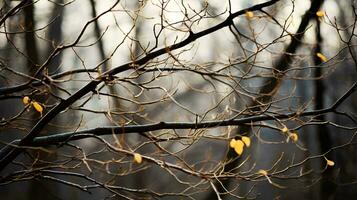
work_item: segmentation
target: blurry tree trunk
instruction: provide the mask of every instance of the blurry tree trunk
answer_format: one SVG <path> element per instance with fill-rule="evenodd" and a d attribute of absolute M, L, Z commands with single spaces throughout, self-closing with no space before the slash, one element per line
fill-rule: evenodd
<path fill-rule="evenodd" d="M 7 38 L 11 41 L 13 41 L 15 36 L 14 34 L 6 34 L 6 32 L 11 32 L 15 31 L 15 27 L 10 24 L 12 24 L 11 21 L 15 19 L 10 18 L 4 23 L 5 33 Z M 11 45 L 7 42 L 5 47 L 6 51 L 5 50 L 3 58 L 5 59 L 5 62 L 9 62 L 12 60 L 10 59 L 12 54 Z M 0 11 L 0 18 L 2 18 L 4 14 L 5 14 L 11 9 L 8 3 L 4 0 L 2 6 L 3 6 Z"/>
<path fill-rule="evenodd" d="M 34 5 L 32 1 L 29 1 L 25 6 L 24 10 L 25 30 L 25 50 L 27 58 L 27 68 L 30 72 L 31 76 L 36 69 L 36 65 L 40 64 L 39 63 L 39 50 L 36 41 L 35 33 L 34 28 L 35 30 L 34 10 Z"/>
<path fill-rule="evenodd" d="M 98 51 L 99 51 L 100 58 L 103 63 L 101 70 L 104 72 L 108 70 L 109 68 L 109 67 L 106 60 L 106 55 L 104 47 L 103 41 L 101 38 L 101 32 L 100 27 L 97 19 L 96 21 L 95 19 L 94 24 L 94 32 L 95 36 L 98 41 L 97 43 L 98 47 Z M 91 10 L 92 18 L 98 17 L 97 16 L 96 6 L 94 0 L 90 0 L 91 6 Z"/>
<path fill-rule="evenodd" d="M 28 62 L 27 66 L 29 70 L 31 68 L 30 75 L 33 75 L 41 61 L 40 56 L 40 51 L 36 42 L 35 33 L 34 29 L 35 29 L 36 22 L 34 16 L 35 11 L 33 2 L 30 2 L 24 10 L 25 14 L 26 32 L 25 40 L 26 48 L 26 54 L 28 57 Z M 64 0 L 56 0 L 53 9 L 50 14 L 48 24 L 51 20 L 56 19 L 51 23 L 49 25 L 47 38 L 50 42 L 47 46 L 44 55 L 49 56 L 50 54 L 62 40 L 62 30 L 61 30 L 63 18 L 63 7 L 58 5 L 63 4 Z M 49 185 L 45 184 L 40 184 L 36 181 L 32 181 L 29 188 L 28 193 L 29 199 L 47 199 L 51 198 L 51 190 L 58 190 L 57 184 L 53 184 Z M 61 63 L 61 53 L 52 58 L 51 63 L 48 65 L 47 70 L 48 73 L 60 72 L 59 67 Z M 49 154 L 39 151 L 32 151 L 33 156 L 40 160 L 51 160 L 55 161 L 57 158 L 55 154 L 50 155 L 51 157 L 49 158 Z M 36 96 L 36 100 L 41 102 L 54 103 L 47 99 L 46 94 L 42 94 L 44 95 Z M 47 165 L 41 162 L 35 163 L 33 167 L 43 167 Z M 48 127 L 48 131 L 56 132 L 58 129 L 55 127 Z M 53 123 L 57 125 L 60 119 L 56 118 Z M 37 118 L 39 113 L 34 113 L 34 117 Z M 54 90 L 53 93 L 56 93 L 56 88 L 51 88 Z M 48 190 L 45 194 L 43 189 L 47 189 Z"/>
<path fill-rule="evenodd" d="M 97 45 L 99 53 L 100 62 L 102 62 L 102 66 L 100 67 L 99 71 L 104 72 L 110 69 L 110 67 L 108 63 L 108 60 L 111 58 L 107 58 L 105 51 L 104 43 L 103 42 L 102 35 L 98 20 L 96 20 L 92 23 L 94 23 L 94 31 L 95 37 L 97 41 Z M 97 16 L 96 4 L 94 0 L 90 0 L 91 8 L 91 12 L 92 18 L 96 18 Z M 120 106 L 120 102 L 118 99 L 114 98 L 112 99 L 113 103 L 114 109 L 118 108 Z M 111 85 L 113 86 L 108 86 L 110 93 L 115 94 L 119 93 L 116 90 L 115 85 Z M 112 115 L 113 119 L 113 120 L 118 121 L 118 119 Z"/>
<path fill-rule="evenodd" d="M 8 4 L 9 3 L 5 1 L 7 0 L 1 0 L 0 3 L 0 19 L 7 13 L 10 8 Z"/>
<path fill-rule="evenodd" d="M 49 25 L 48 34 L 48 40 L 51 42 L 48 44 L 47 51 L 46 49 L 47 55 L 45 56 L 49 56 L 52 51 L 60 44 L 63 38 L 62 33 L 62 26 L 64 9 L 62 6 L 58 6 L 57 4 L 61 5 L 62 4 L 64 3 L 64 0 L 55 0 L 56 4 L 55 3 L 51 13 L 50 20 L 55 20 Z M 51 61 L 51 63 L 48 68 L 49 73 L 51 74 L 55 72 L 59 72 L 58 70 L 61 63 L 62 53 L 58 53 Z"/>
<path fill-rule="evenodd" d="M 39 52 L 38 47 L 36 42 L 35 31 L 36 23 L 34 19 L 34 14 L 35 10 L 33 1 L 29 1 L 24 7 L 23 11 L 24 15 L 25 29 L 24 28 L 25 36 L 25 55 L 27 56 L 26 60 L 26 64 L 28 72 L 28 75 L 33 76 L 36 71 L 36 66 L 39 65 Z M 40 188 L 38 183 L 34 180 L 35 181 L 31 181 L 26 195 L 30 199 L 43 199 L 44 195 L 38 195 L 44 190 Z M 35 151 L 30 151 L 32 156 L 39 159 L 42 157 L 40 152 L 33 150 Z M 31 118 L 37 118 L 37 113 L 31 113 Z M 39 167 L 38 162 L 33 165 L 34 168 Z M 34 122 L 29 125 L 34 126 Z"/>
<path fill-rule="evenodd" d="M 133 22 L 135 26 L 134 28 L 133 37 L 134 39 L 132 45 L 133 45 L 132 50 L 131 58 L 133 61 L 138 59 L 143 52 L 140 42 L 141 35 L 142 29 L 143 24 L 140 18 L 140 2 L 136 1 L 134 9 L 137 13 L 136 17 Z M 134 174 L 131 185 L 137 188 L 145 188 L 146 182 L 145 180 L 150 179 L 152 175 L 146 172 L 141 172 Z M 131 109 L 139 111 L 139 115 L 133 115 L 132 117 L 134 124 L 144 124 L 145 120 L 140 117 L 140 110 L 141 105 L 133 105 Z M 135 86 L 132 93 L 136 96 L 132 98 L 140 102 L 144 100 L 142 97 L 145 92 L 141 92 L 141 89 Z M 138 153 L 145 154 L 150 153 L 155 147 L 149 146 L 151 145 L 147 145 L 140 149 Z M 137 71 L 136 73 L 137 77 L 132 81 L 139 86 L 142 81 L 144 77 L 139 74 L 142 72 Z M 135 135 L 135 137 L 131 136 L 133 138 L 130 140 L 135 142 L 133 143 L 139 144 L 143 142 L 143 138 L 139 135 Z M 124 134 L 122 140 L 125 141 L 130 142 L 128 139 L 124 140 Z M 141 94 L 140 95 L 136 97 L 137 94 Z"/>
<path fill-rule="evenodd" d="M 313 55 L 314 65 L 318 67 L 315 69 L 315 73 L 314 75 L 316 78 L 314 85 L 315 110 L 319 110 L 324 108 L 324 101 L 325 87 L 323 81 L 320 77 L 323 75 L 321 66 L 322 62 L 320 58 L 317 55 L 317 53 L 322 53 L 321 45 L 323 41 L 321 34 L 320 25 L 320 21 L 316 15 L 316 38 L 317 42 L 314 51 L 314 57 Z M 322 174 L 322 178 L 320 182 L 320 199 L 325 200 L 329 199 L 333 199 L 333 195 L 336 189 L 336 185 L 331 181 L 332 175 L 332 168 L 327 167 L 326 171 Z M 323 154 L 329 150 L 332 146 L 332 142 L 330 136 L 328 128 L 324 124 L 316 126 L 317 138 L 317 143 L 320 148 L 320 153 Z M 320 115 L 316 117 L 316 121 L 323 122 L 326 120 L 324 115 Z M 335 160 L 333 157 L 333 150 L 328 155 L 330 159 Z M 326 163 L 323 158 L 321 162 L 321 167 L 325 167 Z"/>
<path fill-rule="evenodd" d="M 314 19 L 316 13 L 324 2 L 324 0 L 313 0 L 310 7 L 306 12 L 302 18 L 301 22 L 297 31 L 292 37 L 290 43 L 285 50 L 283 55 L 278 59 L 272 70 L 274 76 L 268 78 L 264 81 L 264 85 L 260 89 L 258 98 L 254 101 L 252 101 L 248 107 L 253 113 L 258 113 L 265 108 L 264 104 L 269 103 L 272 98 L 279 88 L 285 71 L 293 61 L 293 56 L 301 44 L 302 39 L 306 29 L 311 19 Z M 233 170 L 240 163 L 241 159 L 237 159 L 237 155 L 233 149 L 229 148 L 225 161 L 225 162 L 229 163 L 224 166 L 224 172 L 229 172 Z M 251 131 L 250 127 L 244 126 L 240 126 L 237 130 L 237 134 L 245 133 Z M 226 180 L 221 180 L 221 182 L 225 188 L 230 188 L 229 186 L 232 179 L 224 179 Z M 211 190 L 211 191 L 207 197 L 207 199 L 214 199 L 218 197 L 215 191 Z M 216 185 L 219 193 L 226 193 L 225 189 L 219 185 Z"/>

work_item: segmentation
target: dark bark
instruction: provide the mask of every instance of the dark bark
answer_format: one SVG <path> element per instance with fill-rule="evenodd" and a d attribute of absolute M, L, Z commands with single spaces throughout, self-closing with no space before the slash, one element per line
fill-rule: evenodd
<path fill-rule="evenodd" d="M 232 25 L 234 18 L 239 16 L 245 14 L 246 10 L 241 10 L 231 14 L 225 21 L 205 30 L 196 33 L 192 33 L 184 40 L 170 46 L 161 48 L 155 51 L 152 51 L 142 58 L 135 62 L 130 62 L 114 68 L 102 74 L 102 76 L 91 81 L 71 96 L 58 104 L 43 116 L 31 130 L 19 143 L 20 146 L 25 146 L 31 143 L 34 138 L 39 134 L 48 123 L 62 111 L 85 95 L 95 90 L 98 85 L 103 81 L 107 80 L 110 76 L 132 69 L 134 65 L 140 66 L 159 56 L 167 53 L 167 51 L 172 51 L 183 47 L 204 36 L 226 27 Z M 101 16 L 108 12 L 116 6 L 119 1 L 117 1 L 111 8 L 104 12 L 96 18 L 88 21 L 77 38 L 73 43 L 57 48 L 39 69 L 36 73 L 40 73 L 49 63 L 52 57 L 62 50 L 72 47 L 79 42 L 89 24 L 96 20 Z M 15 148 L 8 146 L 0 151 L 0 172 L 23 151 L 21 148 Z M 264 8 L 275 4 L 279 0 L 273 0 L 250 7 L 249 10 L 260 10 Z M 32 83 L 32 81 L 29 82 L 10 89 L 15 91 L 17 87 L 23 87 L 23 85 L 28 85 Z M 1 88 L 0 91 L 4 94 L 10 90 Z"/>
<path fill-rule="evenodd" d="M 39 63 L 39 50 L 36 42 L 35 31 L 34 9 L 34 5 L 32 1 L 29 1 L 25 6 L 24 10 L 25 26 L 25 50 L 27 58 L 27 69 L 30 70 L 30 74 L 33 74 L 36 69 L 36 65 L 37 67 Z"/>
<path fill-rule="evenodd" d="M 102 71 L 104 72 L 110 69 L 109 68 L 107 65 L 106 58 L 106 56 L 103 41 L 101 38 L 101 32 L 100 27 L 97 19 L 95 22 L 94 20 L 94 33 L 97 40 L 98 38 L 97 46 L 98 44 L 98 49 L 101 61 L 104 62 L 102 67 Z M 92 17 L 92 18 L 96 18 L 97 17 L 97 13 L 95 4 L 94 0 L 90 0 L 91 5 Z"/>
<path fill-rule="evenodd" d="M 54 6 L 51 12 L 50 20 L 55 20 L 49 25 L 48 34 L 48 39 L 50 42 L 48 45 L 46 52 L 48 52 L 48 56 L 47 54 L 46 57 L 50 56 L 50 52 L 53 52 L 58 45 L 60 45 L 61 42 L 63 38 L 62 25 L 63 19 L 64 9 L 62 6 L 58 6 L 64 3 L 64 0 L 56 0 Z M 52 60 L 48 67 L 49 75 L 55 72 L 57 73 L 61 71 L 57 69 L 61 63 L 62 53 L 58 53 Z"/>
<path fill-rule="evenodd" d="M 321 66 L 323 63 L 321 59 L 317 55 L 317 53 L 322 53 L 322 49 L 321 47 L 323 40 L 320 29 L 320 20 L 315 16 L 316 22 L 316 38 L 317 42 L 314 51 L 314 56 L 313 58 L 315 66 L 319 66 L 315 70 L 314 76 L 318 79 L 315 80 L 314 87 L 315 95 L 314 93 L 315 103 L 315 109 L 320 109 L 324 107 L 324 102 L 325 88 L 324 84 L 323 79 L 319 78 L 323 75 Z M 321 193 L 320 199 L 324 200 L 325 199 L 331 199 L 336 190 L 336 184 L 332 180 L 332 172 L 333 168 L 329 167 L 322 173 L 322 178 L 320 182 L 320 195 Z M 320 153 L 323 154 L 330 150 L 332 143 L 330 135 L 329 130 L 326 125 L 321 125 L 316 127 L 317 137 L 317 143 L 320 148 Z M 326 121 L 325 115 L 318 115 L 315 120 L 323 122 Z M 335 160 L 333 156 L 333 150 L 328 155 L 329 159 Z M 321 166 L 324 167 L 326 166 L 326 162 L 323 158 L 321 161 Z"/>
<path fill-rule="evenodd" d="M 94 136 L 110 135 L 114 133 L 117 134 L 143 133 L 151 131 L 170 129 L 203 129 L 224 126 L 242 126 L 250 123 L 270 120 L 279 119 L 286 119 L 296 117 L 298 113 L 292 113 L 290 114 L 281 114 L 269 116 L 265 115 L 255 116 L 237 119 L 201 122 L 202 123 L 192 122 L 161 122 L 152 124 L 138 125 L 119 126 L 101 127 L 73 132 L 54 134 L 49 134 L 49 136 L 45 136 L 37 137 L 28 145 L 32 146 L 39 146 L 54 145 L 69 141 L 78 140 Z M 353 93 L 357 91 L 357 81 L 350 89 L 332 105 L 330 107 L 319 110 L 309 111 L 304 112 L 299 114 L 300 117 L 321 115 L 332 112 L 335 112 L 338 107 L 350 97 Z M 20 141 L 19 139 L 18 141 L 14 141 L 14 144 L 18 145 Z M 167 139 L 163 139 L 163 141 L 167 141 Z"/>
<path fill-rule="evenodd" d="M 315 18 L 316 13 L 324 2 L 324 0 L 313 0 L 310 7 L 306 12 L 302 18 L 302 20 L 296 33 L 292 36 L 290 44 L 286 48 L 283 55 L 276 61 L 274 66 L 272 72 L 274 76 L 265 80 L 264 84 L 259 92 L 260 96 L 248 106 L 252 112 L 259 112 L 260 110 L 264 110 L 265 104 L 269 103 L 273 96 L 278 90 L 280 86 L 282 79 L 284 75 L 284 71 L 287 69 L 294 59 L 294 55 L 297 50 L 301 45 L 301 41 L 303 37 L 310 20 Z M 236 159 L 237 155 L 232 148 L 229 148 L 225 161 L 228 163 L 224 166 L 224 172 L 228 172 L 233 169 L 240 163 L 241 159 Z M 245 133 L 250 132 L 250 127 L 246 126 L 240 126 L 237 131 L 237 134 Z M 226 179 L 221 181 L 225 188 L 229 188 L 232 179 Z M 216 193 L 212 190 L 206 199 L 211 199 L 216 198 Z M 221 187 L 217 187 L 218 191 L 221 193 L 227 192 Z"/>
<path fill-rule="evenodd" d="M 13 8 L 9 10 L 4 14 L 4 13 L 1 14 L 0 25 L 0 26 L 10 17 L 21 10 L 25 5 L 26 7 L 26 4 L 31 3 L 31 0 L 23 0 Z"/>
<path fill-rule="evenodd" d="M 35 12 L 34 4 L 32 1 L 28 1 L 25 5 L 23 10 L 24 14 L 25 26 L 25 46 L 26 64 L 28 72 L 28 75 L 33 76 L 40 61 L 39 55 L 40 55 L 37 43 L 35 34 L 36 22 L 34 18 Z M 41 190 L 35 182 L 31 182 L 27 190 L 27 194 L 30 199 L 44 199 L 45 195 L 41 195 Z M 34 157 L 36 157 L 41 160 L 45 155 L 40 152 L 30 150 L 29 153 Z M 41 100 L 42 101 L 45 97 L 39 95 L 36 99 L 37 101 Z M 34 167 L 41 167 L 42 165 L 38 162 L 34 163 Z M 30 113 L 32 118 L 36 118 L 38 113 Z"/>

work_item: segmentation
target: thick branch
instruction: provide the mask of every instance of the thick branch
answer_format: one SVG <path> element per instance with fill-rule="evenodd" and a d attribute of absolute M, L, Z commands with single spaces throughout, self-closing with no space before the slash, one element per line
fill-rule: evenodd
<path fill-rule="evenodd" d="M 0 27 L 6 20 L 6 19 L 13 15 L 21 9 L 21 7 L 22 7 L 27 3 L 31 1 L 29 0 L 22 0 L 20 3 L 6 13 L 0 20 Z"/>
<path fill-rule="evenodd" d="M 111 76 L 124 71 L 128 70 L 132 68 L 134 64 L 140 66 L 157 57 L 165 54 L 169 51 L 175 50 L 185 46 L 191 43 L 197 39 L 211 33 L 221 29 L 232 24 L 232 19 L 240 15 L 245 14 L 247 9 L 244 9 L 235 13 L 231 14 L 225 21 L 217 25 L 206 30 L 202 31 L 198 33 L 192 33 L 183 41 L 168 47 L 165 47 L 151 53 L 139 60 L 134 63 L 132 62 L 123 65 L 110 70 L 103 74 L 103 77 L 107 76 Z M 25 146 L 31 143 L 31 142 L 52 119 L 59 113 L 64 110 L 80 98 L 94 90 L 101 81 L 101 77 L 96 79 L 89 82 L 89 83 L 67 99 L 62 101 L 45 115 L 19 143 L 19 146 Z M 15 148 L 8 146 L 0 151 L 0 172 L 14 159 L 21 153 L 22 149 L 20 148 Z M 262 4 L 258 4 L 248 9 L 252 11 L 259 10 L 263 8 L 274 4 L 280 0 L 273 0 Z M 83 30 L 80 35 L 75 42 L 70 45 L 74 45 L 79 42 L 80 37 L 83 33 Z M 6 93 L 7 89 L 0 89 L 0 93 Z M 59 50 L 58 47 L 51 56 L 57 54 Z M 41 68 L 43 69 L 46 63 L 50 63 L 49 58 Z M 66 46 L 61 48 L 62 49 L 69 46 Z M 89 24 L 88 22 L 86 26 Z"/>
<path fill-rule="evenodd" d="M 200 38 L 210 34 L 223 28 L 233 25 L 233 19 L 241 15 L 245 14 L 246 10 L 254 11 L 263 9 L 264 8 L 270 6 L 281 0 L 272 0 L 267 2 L 253 6 L 249 8 L 239 11 L 230 15 L 222 22 L 212 27 L 202 31 L 195 33 L 191 33 L 187 38 L 180 42 L 167 47 L 164 47 L 155 51 L 151 52 L 141 59 L 134 62 L 130 62 L 114 68 L 106 73 L 104 75 L 112 75 L 131 69 L 134 64 L 140 66 L 157 57 L 165 54 L 169 51 L 172 51 L 183 47 L 191 43 Z M 30 82 L 15 86 L 10 87 L 0 88 L 0 94 L 3 95 L 21 91 L 29 88 L 29 85 L 34 81 L 33 78 Z M 75 42 L 69 45 L 63 46 L 58 48 L 52 53 L 50 57 L 41 67 L 41 69 L 48 65 L 51 59 L 61 50 L 75 46 L 79 41 L 80 37 L 82 36 L 84 31 L 78 36 Z M 103 12 L 102 14 L 93 19 L 88 22 L 83 30 L 90 24 L 104 14 Z"/>
<path fill-rule="evenodd" d="M 316 15 L 316 13 L 324 1 L 325 0 L 313 0 L 309 9 L 305 13 L 302 19 L 298 29 L 296 33 L 292 36 L 290 44 L 286 47 L 285 51 L 281 57 L 276 61 L 272 69 L 275 76 L 271 78 L 269 78 L 264 82 L 264 86 L 261 87 L 259 92 L 261 96 L 258 97 L 256 101 L 252 102 L 250 106 L 255 110 L 261 110 L 260 104 L 266 105 L 265 104 L 269 103 L 272 98 L 276 93 L 280 87 L 281 81 L 284 75 L 284 72 L 289 66 L 292 62 L 294 58 L 293 56 L 301 44 L 301 40 L 303 37 L 310 20 Z M 224 167 L 225 171 L 229 171 L 235 167 L 240 160 L 236 159 L 234 162 L 230 162 Z M 227 154 L 227 160 L 229 160 L 236 155 L 233 149 L 230 149 Z M 237 131 L 238 133 L 242 131 L 247 133 L 249 127 L 239 127 L 244 130 Z M 208 195 L 208 199 L 212 198 L 217 194 L 213 191 Z M 228 185 L 230 180 L 228 179 L 223 181 L 223 185 Z"/>
<path fill-rule="evenodd" d="M 162 122 L 151 124 L 143 125 L 139 125 L 121 126 L 123 127 L 115 126 L 101 127 L 73 132 L 64 133 L 47 136 L 35 137 L 31 145 L 37 146 L 42 146 L 61 143 L 71 140 L 77 140 L 90 137 L 89 133 L 97 136 L 115 134 L 139 133 L 168 129 L 200 129 L 236 125 L 245 125 L 249 123 L 271 120 L 293 118 L 307 116 L 313 116 L 325 114 L 330 112 L 334 112 L 343 102 L 357 90 L 357 81 L 343 96 L 332 105 L 328 108 L 311 111 L 300 113 L 295 112 L 288 114 L 281 114 L 268 116 L 264 115 L 241 118 L 242 119 L 231 119 L 216 121 L 210 121 L 198 123 L 190 122 Z"/>
<path fill-rule="evenodd" d="M 293 60 L 293 56 L 301 44 L 301 40 L 303 37 L 310 20 L 314 18 L 321 5 L 323 4 L 324 0 L 315 0 L 311 2 L 310 9 L 306 12 L 302 18 L 301 22 L 297 31 L 293 36 L 291 42 L 287 47 L 284 53 L 277 61 L 274 67 L 274 73 L 277 72 L 274 77 L 267 80 L 265 85 L 261 88 L 260 93 L 263 95 L 257 100 L 264 103 L 268 102 L 277 91 L 280 85 L 281 80 L 284 75 L 284 71 L 289 67 Z"/>

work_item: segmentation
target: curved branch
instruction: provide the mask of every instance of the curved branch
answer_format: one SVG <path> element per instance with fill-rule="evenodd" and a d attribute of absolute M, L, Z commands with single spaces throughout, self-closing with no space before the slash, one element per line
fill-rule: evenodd
<path fill-rule="evenodd" d="M 34 138 L 30 145 L 37 146 L 43 146 L 57 144 L 73 140 L 77 140 L 87 138 L 93 135 L 99 136 L 104 135 L 116 134 L 139 133 L 168 129 L 199 129 L 219 127 L 234 125 L 244 125 L 248 123 L 270 120 L 285 119 L 295 117 L 309 116 L 325 114 L 330 112 L 334 112 L 338 107 L 343 102 L 357 90 L 357 81 L 352 87 L 331 106 L 327 108 L 318 110 L 310 111 L 299 113 L 296 112 L 288 114 L 281 114 L 268 116 L 264 115 L 241 118 L 242 119 L 231 119 L 216 121 L 210 121 L 198 123 L 192 122 L 161 122 L 150 124 L 143 125 L 115 126 L 101 127 L 83 130 L 80 131 L 55 134 L 48 136 L 43 136 Z"/>
<path fill-rule="evenodd" d="M 190 32 L 190 34 L 187 38 L 180 42 L 167 47 L 162 48 L 147 54 L 146 56 L 139 60 L 131 62 L 118 66 L 107 72 L 102 75 L 110 76 L 127 70 L 132 69 L 133 66 L 142 65 L 155 58 L 162 55 L 166 54 L 167 52 L 175 50 L 183 47 L 191 43 L 200 38 L 210 34 L 223 28 L 233 25 L 233 19 L 239 16 L 245 14 L 246 10 L 252 11 L 256 11 L 272 5 L 280 1 L 281 0 L 272 0 L 267 2 L 253 6 L 249 8 L 241 10 L 230 15 L 222 22 L 212 27 L 202 31 L 196 33 Z M 8 94 L 16 92 L 19 92 L 28 88 L 30 84 L 34 82 L 33 78 L 30 82 L 15 86 L 0 88 L 0 94 L 5 95 L 3 94 Z M 56 48 L 54 52 L 51 55 L 41 67 L 42 70 L 58 52 L 66 48 L 72 47 L 78 43 L 80 38 L 83 34 L 83 30 L 82 33 L 77 37 L 76 41 L 71 44 Z M 91 23 L 96 20 L 106 12 L 104 12 L 88 22 L 84 28 L 84 29 Z"/>
<path fill-rule="evenodd" d="M 22 0 L 20 3 L 6 13 L 0 20 L 0 27 L 6 20 L 6 19 L 13 15 L 21 9 L 21 7 L 26 5 L 30 0 Z"/>
<path fill-rule="evenodd" d="M 197 39 L 221 29 L 230 25 L 234 22 L 232 19 L 238 16 L 245 14 L 246 10 L 255 11 L 274 4 L 280 0 L 272 0 L 267 2 L 253 6 L 247 9 L 241 10 L 228 16 L 226 20 L 219 24 L 203 31 L 196 33 L 190 32 L 190 35 L 184 40 L 176 44 L 166 47 L 164 47 L 148 54 L 144 57 L 136 61 L 127 63 L 118 67 L 112 69 L 104 73 L 96 79 L 91 81 L 85 86 L 78 91 L 67 99 L 62 101 L 45 115 L 19 143 L 19 146 L 25 146 L 31 143 L 31 142 L 50 121 L 59 113 L 64 110 L 76 101 L 85 95 L 95 90 L 95 89 L 99 83 L 106 79 L 105 77 L 109 77 L 118 73 L 126 71 L 133 68 L 135 66 L 140 66 L 157 57 L 165 54 L 170 51 L 178 49 L 187 45 L 191 43 Z M 0 154 L 0 172 L 14 159 L 22 152 L 22 148 L 14 148 L 10 146 L 6 146 L 5 148 L 1 149 Z M 57 48 L 54 52 L 41 68 L 42 69 L 44 68 L 45 64 L 50 62 L 50 58 L 56 55 L 60 51 L 58 50 L 69 46 L 68 45 L 60 48 Z M 0 93 L 6 93 L 7 89 L 0 89 Z M 76 44 L 79 40 L 79 36 L 76 41 L 71 44 Z M 11 91 L 16 90 L 15 88 L 10 88 Z M 92 21 L 96 19 L 90 20 Z"/>

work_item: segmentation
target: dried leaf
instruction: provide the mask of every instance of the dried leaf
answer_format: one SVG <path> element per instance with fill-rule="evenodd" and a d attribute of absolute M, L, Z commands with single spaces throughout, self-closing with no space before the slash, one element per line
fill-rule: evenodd
<path fill-rule="evenodd" d="M 233 148 L 235 147 L 236 141 L 237 140 L 233 139 L 230 141 L 230 147 Z"/>
<path fill-rule="evenodd" d="M 244 143 L 247 147 L 249 147 L 251 143 L 251 141 L 249 137 L 244 136 L 241 138 Z"/>
<path fill-rule="evenodd" d="M 334 161 L 326 159 L 327 165 L 332 167 L 333 166 L 335 165 Z"/>
<path fill-rule="evenodd" d="M 43 108 L 39 103 L 34 101 L 32 104 L 36 111 L 39 111 L 37 112 L 41 113 L 43 112 Z"/>
<path fill-rule="evenodd" d="M 257 172 L 260 174 L 264 176 L 267 176 L 268 174 L 269 173 L 265 170 L 261 169 Z"/>
<path fill-rule="evenodd" d="M 286 133 L 290 132 L 289 131 L 289 130 L 285 125 L 281 130 L 281 132 Z"/>
<path fill-rule="evenodd" d="M 296 142 L 298 139 L 298 134 L 296 133 L 291 133 L 289 136 L 290 139 L 294 142 Z"/>
<path fill-rule="evenodd" d="M 317 11 L 316 14 L 316 16 L 320 17 L 324 17 L 325 13 L 322 11 Z"/>
<path fill-rule="evenodd" d="M 25 96 L 25 98 L 24 96 L 22 100 L 25 105 L 29 104 L 30 102 L 30 98 L 27 96 Z"/>
<path fill-rule="evenodd" d="M 319 59 L 320 57 L 320 59 L 322 62 L 326 62 L 328 59 L 321 53 L 317 53 L 316 55 Z"/>
<path fill-rule="evenodd" d="M 251 11 L 246 11 L 246 13 L 245 14 L 247 18 L 253 18 L 254 17 L 254 13 Z"/>
<path fill-rule="evenodd" d="M 235 152 L 239 155 L 241 155 L 243 153 L 243 149 L 244 145 L 243 141 L 239 140 L 237 140 L 234 147 Z"/>
<path fill-rule="evenodd" d="M 134 153 L 134 160 L 137 164 L 141 164 L 142 162 L 142 156 L 140 154 L 136 153 Z"/>

